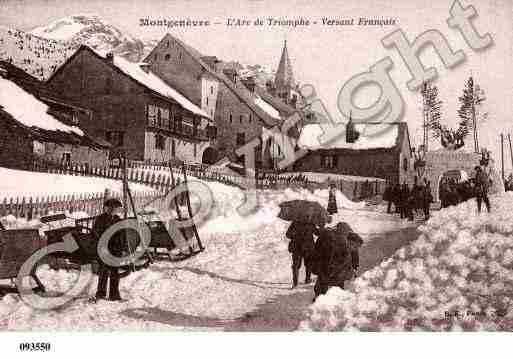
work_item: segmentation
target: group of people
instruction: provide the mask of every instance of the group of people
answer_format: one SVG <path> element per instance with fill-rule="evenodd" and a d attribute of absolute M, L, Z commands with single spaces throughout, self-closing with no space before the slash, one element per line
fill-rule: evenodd
<path fill-rule="evenodd" d="M 455 205 L 473 198 L 476 198 L 478 214 L 480 213 L 483 202 L 490 213 L 490 203 L 488 195 L 492 181 L 490 177 L 480 166 L 476 166 L 474 176 L 467 180 L 463 181 L 458 181 L 453 178 L 445 178 L 441 180 L 439 196 L 442 208 Z"/>
<path fill-rule="evenodd" d="M 510 174 L 507 179 L 506 178 L 504 182 L 505 186 L 505 191 L 513 191 L 513 174 Z"/>
<path fill-rule="evenodd" d="M 383 200 L 387 202 L 387 213 L 391 213 L 393 204 L 396 213 L 400 214 L 401 218 L 407 218 L 413 221 L 416 213 L 422 211 L 426 220 L 430 217 L 430 206 L 433 201 L 433 197 L 430 182 L 425 179 L 419 182 L 415 176 L 414 185 L 410 187 L 406 182 L 401 185 L 388 183 L 383 195 Z M 439 197 L 442 208 L 457 205 L 472 198 L 476 198 L 478 214 L 481 212 L 483 202 L 488 212 L 490 212 L 489 190 L 491 186 L 492 181 L 488 173 L 479 166 L 474 167 L 474 174 L 470 179 L 462 181 L 455 178 L 449 178 L 445 177 L 441 179 L 439 189 Z M 511 187 L 513 191 L 513 176 L 511 176 Z"/>
<path fill-rule="evenodd" d="M 294 184 L 304 185 L 308 183 L 308 178 L 304 174 L 284 175 L 275 174 L 269 173 L 262 173 L 257 174 L 257 182 L 266 188 L 273 187 L 277 187 L 278 184 L 285 184 L 289 185 Z"/>
<path fill-rule="evenodd" d="M 312 274 L 318 275 L 314 288 L 315 298 L 321 294 L 325 294 L 329 288 L 334 286 L 344 289 L 344 282 L 355 277 L 359 267 L 359 248 L 363 243 L 361 237 L 351 229 L 347 223 L 341 222 L 334 227 L 330 227 L 301 222 L 293 221 L 286 232 L 286 237 L 290 239 L 288 249 L 292 257 L 292 289 L 298 285 L 299 277 L 299 271 L 303 263 L 305 267 L 305 284 L 310 283 Z"/>
<path fill-rule="evenodd" d="M 415 176 L 414 185 L 410 187 L 406 182 L 402 184 L 388 182 L 383 195 L 383 200 L 387 202 L 387 213 L 392 213 L 392 204 L 394 207 L 395 213 L 399 213 L 401 219 L 406 218 L 413 221 L 416 213 L 422 213 L 426 221 L 430 216 L 430 206 L 433 201 L 433 197 L 431 189 L 431 183 L 425 179 L 419 182 Z"/>

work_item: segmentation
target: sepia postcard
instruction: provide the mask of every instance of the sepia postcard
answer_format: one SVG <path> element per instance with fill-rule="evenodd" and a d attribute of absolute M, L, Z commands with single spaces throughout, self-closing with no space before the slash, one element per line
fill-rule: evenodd
<path fill-rule="evenodd" d="M 210 350 L 228 350 L 237 340 L 214 339 L 210 333 L 193 343 L 182 332 L 253 332 L 235 357 L 251 355 L 247 347 L 267 347 L 258 332 L 301 332 L 300 342 L 314 332 L 511 332 L 513 328 L 513 2 L 509 0 L 283 0 L 88 0 L 0 0 L 0 343 L 17 357 L 33 351 L 44 355 L 133 355 L 144 347 L 180 355 L 211 356 Z M 346 336 L 339 336 L 333 345 L 345 347 Z M 178 353 L 171 344 L 187 349 Z"/>

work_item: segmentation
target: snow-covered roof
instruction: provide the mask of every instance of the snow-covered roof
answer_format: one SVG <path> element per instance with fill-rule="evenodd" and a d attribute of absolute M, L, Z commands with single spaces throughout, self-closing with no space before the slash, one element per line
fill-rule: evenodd
<path fill-rule="evenodd" d="M 113 63 L 118 69 L 138 82 L 161 95 L 172 99 L 179 103 L 185 109 L 197 115 L 210 119 L 209 115 L 199 107 L 166 83 L 159 77 L 151 71 L 146 72 L 140 67 L 140 63 L 133 63 L 119 56 L 113 56 Z M 95 51 L 98 55 L 104 58 L 106 57 L 106 53 Z"/>
<path fill-rule="evenodd" d="M 63 123 L 48 113 L 48 106 L 10 80 L 0 77 L 0 108 L 11 115 L 15 120 L 28 127 L 34 127 L 49 131 L 60 131 L 69 133 L 73 133 L 80 136 L 84 136 L 84 133 L 77 126 L 69 126 Z"/>
<path fill-rule="evenodd" d="M 267 102 L 257 95 L 254 101 L 257 106 L 270 116 L 274 118 L 279 120 L 281 118 L 278 110 L 277 110 L 271 105 Z"/>
<path fill-rule="evenodd" d="M 353 143 L 346 143 L 346 127 L 344 123 L 336 127 L 331 125 L 326 125 L 326 130 L 318 124 L 308 124 L 303 127 L 297 144 L 301 147 L 313 150 L 318 149 L 352 149 L 357 150 L 381 148 L 392 148 L 396 146 L 399 134 L 399 123 L 370 123 L 362 124 L 355 124 L 355 128 L 360 134 L 358 139 Z M 325 132 L 329 136 L 325 136 L 330 139 L 328 143 L 322 145 L 320 142 Z"/>

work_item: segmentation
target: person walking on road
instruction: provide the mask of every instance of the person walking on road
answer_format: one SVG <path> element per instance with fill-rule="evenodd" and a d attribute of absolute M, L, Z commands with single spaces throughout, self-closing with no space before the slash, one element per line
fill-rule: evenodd
<path fill-rule="evenodd" d="M 331 184 L 330 184 L 328 201 L 327 212 L 331 215 L 332 215 L 338 212 L 337 204 L 336 199 L 336 187 L 333 183 Z"/>
<path fill-rule="evenodd" d="M 480 166 L 475 166 L 475 177 L 474 179 L 475 183 L 475 187 L 478 213 L 481 213 L 481 208 L 483 201 L 489 213 L 490 211 L 490 204 L 488 196 L 488 193 L 490 185 L 490 179 L 486 173 L 484 172 Z"/>
<path fill-rule="evenodd" d="M 292 275 L 293 281 L 292 288 L 294 288 L 298 285 L 299 269 L 301 268 L 302 262 L 304 262 L 306 275 L 305 276 L 305 285 L 311 282 L 311 259 L 315 245 L 314 236 L 319 234 L 319 230 L 317 226 L 313 224 L 296 221 L 293 221 L 286 232 L 286 237 L 290 239 L 288 250 L 292 257 Z"/>

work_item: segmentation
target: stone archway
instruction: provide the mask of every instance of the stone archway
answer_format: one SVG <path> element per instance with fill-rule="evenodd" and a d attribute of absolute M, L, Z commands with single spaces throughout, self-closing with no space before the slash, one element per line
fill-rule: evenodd
<path fill-rule="evenodd" d="M 204 164 L 211 165 L 216 163 L 218 159 L 219 155 L 218 151 L 215 149 L 211 147 L 209 147 L 205 149 L 202 156 L 202 163 Z"/>
<path fill-rule="evenodd" d="M 431 188 L 433 192 L 433 197 L 435 202 L 439 202 L 439 189 L 440 181 L 447 172 L 454 171 L 463 171 L 470 177 L 474 172 L 474 168 L 480 164 L 481 154 L 470 152 L 443 150 L 427 152 L 425 158 L 426 163 L 425 176 L 431 184 Z M 492 188 L 491 192 L 495 193 L 503 190 L 502 180 L 495 169 L 492 160 L 492 162 L 489 166 L 489 170 L 492 181 Z"/>

